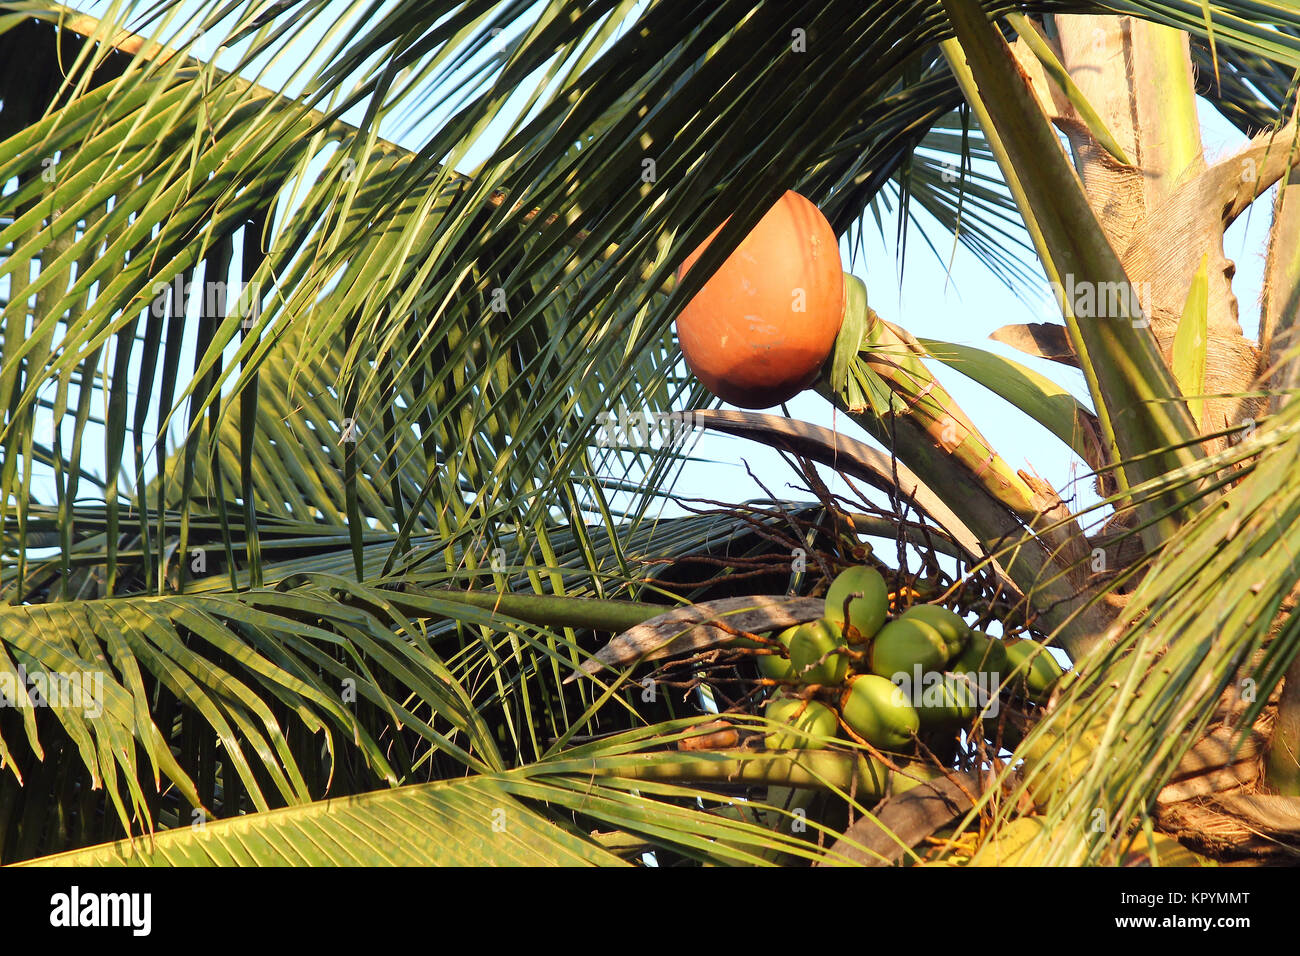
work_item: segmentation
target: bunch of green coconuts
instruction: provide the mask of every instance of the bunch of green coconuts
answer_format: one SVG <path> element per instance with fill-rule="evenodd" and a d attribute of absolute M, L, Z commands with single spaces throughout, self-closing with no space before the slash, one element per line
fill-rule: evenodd
<path fill-rule="evenodd" d="M 872 567 L 850 567 L 834 579 L 826 596 L 824 618 L 795 626 L 776 635 L 780 651 L 756 656 L 761 674 L 784 685 L 768 700 L 766 716 L 783 727 L 767 735 L 766 746 L 771 749 L 825 748 L 841 731 L 840 717 L 852 734 L 881 749 L 896 750 L 908 746 L 920 730 L 953 729 L 970 722 L 981 710 L 981 693 L 997 694 L 999 685 L 1014 673 L 1017 677 L 1006 686 L 1013 693 L 1037 702 L 1045 699 L 1063 670 L 1042 646 L 1030 640 L 997 640 L 971 628 L 954 612 L 940 605 L 915 604 L 889 620 L 890 598 L 884 578 Z M 913 687 L 910 697 L 902 687 Z"/>

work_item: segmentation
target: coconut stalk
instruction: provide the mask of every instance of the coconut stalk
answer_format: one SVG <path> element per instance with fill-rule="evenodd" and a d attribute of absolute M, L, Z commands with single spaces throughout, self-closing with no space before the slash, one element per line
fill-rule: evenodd
<path fill-rule="evenodd" d="M 844 390 L 835 388 L 823 377 L 818 392 L 894 452 L 958 515 L 1031 602 L 1045 630 L 1057 631 L 1060 645 L 1074 658 L 1086 652 L 1110 622 L 1105 606 L 1085 601 L 1088 547 L 1082 532 L 1049 485 L 1024 472 L 1017 472 L 998 454 L 920 359 L 926 351 L 910 334 L 886 322 L 868 308 L 867 329 L 855 374 L 879 379 L 889 391 L 889 408 L 879 409 L 850 403 Z"/>
<path fill-rule="evenodd" d="M 762 785 L 821 789 L 853 794 L 858 801 L 873 801 L 886 795 L 891 779 L 908 780 L 908 774 L 890 770 L 879 760 L 862 754 L 810 749 L 804 750 L 768 752 L 756 751 L 718 751 L 667 756 L 661 752 L 627 754 L 617 758 L 606 758 L 598 764 L 575 761 L 573 769 L 585 777 L 605 777 L 652 781 L 711 783 L 733 786 Z M 549 769 L 563 772 L 564 762 L 558 762 Z"/>
<path fill-rule="evenodd" d="M 424 590 L 406 586 L 405 593 L 473 607 L 543 627 L 576 627 L 599 631 L 623 632 L 669 610 L 663 605 L 600 598 L 522 593 L 498 593 L 483 591 Z M 420 613 L 427 613 L 428 609 L 421 606 Z"/>

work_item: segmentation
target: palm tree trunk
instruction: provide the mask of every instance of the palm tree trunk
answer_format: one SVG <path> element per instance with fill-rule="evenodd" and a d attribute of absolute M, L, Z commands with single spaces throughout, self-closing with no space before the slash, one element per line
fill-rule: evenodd
<path fill-rule="evenodd" d="M 1189 289 L 1204 256 L 1208 256 L 1209 295 L 1205 393 L 1226 396 L 1251 390 L 1261 372 L 1260 349 L 1243 334 L 1231 282 L 1236 266 L 1225 256 L 1223 215 L 1196 190 L 1179 190 L 1207 168 L 1197 115 L 1188 34 L 1127 16 L 1056 16 L 1062 63 L 1133 165 L 1124 167 L 1100 146 L 1063 96 L 1057 102 L 1088 199 L 1139 294 L 1166 363 L 1171 361 L 1172 344 Z M 1243 397 L 1207 399 L 1199 425 L 1203 433 L 1216 432 L 1260 416 L 1260 400 Z M 1225 440 L 1212 441 L 1215 451 Z"/>
<path fill-rule="evenodd" d="M 1276 197 L 1266 268 L 1261 315 L 1261 346 L 1268 364 L 1269 386 L 1275 390 L 1271 398 L 1272 410 L 1276 410 L 1287 398 L 1283 391 L 1300 387 L 1300 364 L 1292 353 L 1297 346 L 1296 332 L 1300 324 L 1300 171 L 1291 173 Z M 1266 763 L 1266 777 L 1269 784 L 1277 792 L 1294 796 L 1300 795 L 1300 658 L 1296 658 L 1287 671 Z"/>
<path fill-rule="evenodd" d="M 1265 400 L 1247 396 L 1269 377 L 1273 385 L 1295 384 L 1297 365 L 1282 362 L 1292 339 L 1300 294 L 1300 257 L 1295 250 L 1300 229 L 1300 180 L 1294 172 L 1280 192 L 1275 208 L 1258 345 L 1243 334 L 1232 284 L 1235 267 L 1224 251 L 1224 212 L 1197 190 L 1182 188 L 1206 171 L 1187 34 L 1130 17 L 1056 16 L 1055 21 L 1063 64 L 1133 165 L 1125 167 L 1102 148 L 1062 95 L 1055 96 L 1088 199 L 1143 299 L 1165 362 L 1172 362 L 1172 344 L 1192 280 L 1204 259 L 1208 266 L 1207 345 L 1204 390 L 1208 396 L 1199 425 L 1202 435 L 1251 423 L 1269 411 Z M 1279 706 L 1267 767 L 1270 785 L 1289 793 L 1300 793 L 1300 667 L 1292 665 Z M 1240 176 L 1247 179 L 1259 172 L 1248 159 L 1241 164 Z M 1206 442 L 1212 451 L 1223 447 L 1228 439 L 1221 437 Z"/>
<path fill-rule="evenodd" d="M 997 34 L 982 33 L 965 0 L 944 0 L 980 87 L 978 99 L 989 104 L 992 137 L 1010 137 L 1004 169 L 1010 181 L 1024 180 L 1024 196 L 1012 189 L 1027 219 L 1055 229 L 1054 213 L 1084 231 L 1100 229 L 1120 268 L 1107 268 L 1105 257 L 1076 255 L 1078 244 L 1071 232 L 1059 230 L 1036 243 L 1050 278 L 1068 285 L 1071 279 L 1096 285 L 1117 275 L 1136 293 L 1142 311 L 1134 323 L 1149 322 L 1155 370 L 1146 365 L 1146 373 L 1174 378 L 1173 344 L 1198 272 L 1206 277 L 1206 330 L 1203 380 L 1187 379 L 1174 388 L 1186 397 L 1206 395 L 1195 427 L 1208 453 L 1221 449 L 1230 439 L 1221 432 L 1250 423 L 1264 412 L 1264 402 L 1248 395 L 1262 383 L 1265 351 L 1242 333 L 1232 283 L 1235 267 L 1225 256 L 1223 236 L 1233 217 L 1287 172 L 1294 157 L 1269 162 L 1258 141 L 1240 155 L 1208 165 L 1200 136 L 1188 36 L 1180 32 L 1123 17 L 1055 17 L 1047 22 L 1059 57 L 1086 104 L 1049 84 L 1031 56 L 1018 57 L 1022 86 L 993 54 Z M 1122 289 L 1118 312 L 1086 310 L 1069 293 L 1059 294 L 1072 344 L 1086 372 L 1101 418 L 1113 417 L 1115 445 L 1122 454 L 1135 443 L 1120 419 L 1137 411 L 1128 392 L 1107 387 L 1101 378 L 1121 371 L 1126 359 L 1111 347 L 1135 314 Z M 1056 145 L 1025 113 L 1051 119 L 1067 134 L 1089 216 L 1072 215 L 1068 202 L 1058 209 L 1053 201 L 1075 185 L 1059 175 Z M 1291 301 L 1289 245 L 1274 243 L 1274 265 L 1287 274 L 1270 288 L 1278 309 Z M 1295 735 L 1282 732 L 1279 747 L 1294 764 Z M 1170 540 L 1170 530 L 1162 525 L 1153 546 L 1161 547 Z M 1118 380 L 1131 387 L 1136 369 L 1124 368 Z M 1094 309 L 1104 302 L 1100 288 L 1092 288 Z M 1280 215 L 1277 228 L 1285 231 L 1288 221 Z"/>

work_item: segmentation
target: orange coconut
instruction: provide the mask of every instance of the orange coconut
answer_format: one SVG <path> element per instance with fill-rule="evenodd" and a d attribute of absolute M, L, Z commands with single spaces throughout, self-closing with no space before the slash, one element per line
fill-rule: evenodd
<path fill-rule="evenodd" d="M 786 191 L 677 317 L 676 326 L 681 349 L 690 369 L 710 391 L 727 402 L 746 408 L 765 408 L 787 400 L 813 383 L 832 350 L 842 321 L 845 295 L 838 241 L 829 223 L 813 203 L 793 191 Z M 717 234 L 717 230 L 677 268 L 679 280 L 694 264 Z"/>

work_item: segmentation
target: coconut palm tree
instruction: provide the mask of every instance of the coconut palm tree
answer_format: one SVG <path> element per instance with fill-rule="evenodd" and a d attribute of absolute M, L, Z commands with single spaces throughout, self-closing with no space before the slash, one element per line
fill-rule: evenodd
<path fill-rule="evenodd" d="M 5 538 L 0 577 L 0 859 L 84 862 L 487 862 L 542 863 L 918 861 L 924 836 L 948 828 L 941 861 L 1100 863 L 1288 855 L 1300 703 L 1282 680 L 1298 648 L 1291 609 L 1300 567 L 1286 537 L 1300 503 L 1290 341 L 1300 287 L 1293 77 L 1300 64 L 1300 13 L 1282 4 L 1148 0 L 1009 4 L 954 0 L 861 4 L 450 3 L 213 5 L 187 24 L 175 4 L 89 16 L 21 1 L 0 7 L 0 524 Z M 1063 322 L 1000 329 L 1002 342 L 1082 371 L 1088 403 L 1004 354 L 917 338 L 871 307 L 853 276 L 836 351 L 815 388 L 889 453 L 779 416 L 716 410 L 679 361 L 671 319 L 786 188 L 815 200 L 840 234 L 923 207 L 1017 292 L 1041 270 L 1056 290 Z M 886 571 L 896 604 L 935 599 L 1069 654 L 1072 673 L 1045 702 L 1008 692 L 1004 714 L 893 755 L 852 739 L 826 749 L 765 750 L 755 648 L 737 643 L 819 615 L 825 578 L 867 560 Z M 657 519 L 685 452 L 609 416 L 621 407 L 690 412 L 689 425 L 744 435 L 786 452 L 809 487 L 810 501 L 733 502 Z M 1096 472 L 1100 504 L 1072 511 L 1046 481 L 1008 465 L 932 374 L 937 362 L 972 377 L 1045 426 Z M 1242 334 L 1223 231 L 1276 185 L 1259 339 Z M 1200 141 L 1198 93 L 1252 139 L 1242 152 L 1211 164 Z M 830 493 L 817 466 L 874 489 L 851 502 Z M 679 284 L 673 268 L 721 224 L 711 248 Z M 402 120 L 434 131 L 407 148 L 385 137 Z M 911 803 L 937 790 L 950 798 L 918 824 Z M 490 127 L 505 133 L 475 166 L 465 161 Z M 898 542 L 896 562 L 868 553 L 867 537 Z M 144 829 L 167 830 L 151 843 L 112 842 Z"/>

